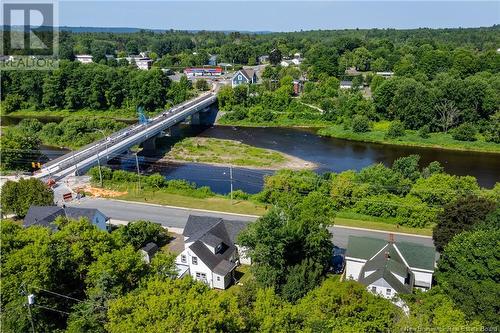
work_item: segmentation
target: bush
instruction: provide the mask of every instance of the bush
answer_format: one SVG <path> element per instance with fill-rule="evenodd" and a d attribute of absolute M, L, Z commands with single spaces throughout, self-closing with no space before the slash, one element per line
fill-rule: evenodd
<path fill-rule="evenodd" d="M 475 126 L 469 123 L 464 123 L 459 126 L 453 130 L 452 135 L 453 139 L 461 141 L 476 141 L 477 130 Z"/>
<path fill-rule="evenodd" d="M 400 137 L 405 135 L 405 130 L 404 126 L 402 122 L 398 120 L 396 120 L 392 122 L 391 123 L 386 134 L 386 138 L 395 138 Z"/>
<path fill-rule="evenodd" d="M 10 113 L 16 111 L 20 109 L 23 102 L 23 100 L 22 96 L 15 94 L 9 94 L 9 96 L 8 94 L 3 102 L 2 101 L 3 111 L 6 113 Z"/>
<path fill-rule="evenodd" d="M 96 182 L 100 181 L 99 171 L 99 167 L 95 166 L 90 169 L 87 173 L 91 178 L 91 181 Z M 101 167 L 101 173 L 103 181 L 106 180 L 111 180 L 113 177 L 113 172 L 110 168 L 106 167 Z"/>
<path fill-rule="evenodd" d="M 362 133 L 370 131 L 370 124 L 369 119 L 365 116 L 360 115 L 356 115 L 353 119 L 352 124 L 352 128 L 353 132 L 360 133 Z"/>
<path fill-rule="evenodd" d="M 424 125 L 419 129 L 418 134 L 420 137 L 426 139 L 430 137 L 430 129 L 429 125 Z"/>
<path fill-rule="evenodd" d="M 247 193 L 241 190 L 235 190 L 237 191 L 233 191 L 233 198 L 237 200 L 248 200 L 250 198 L 250 194 Z M 229 194 L 228 196 L 230 196 Z"/>
<path fill-rule="evenodd" d="M 145 183 L 146 181 L 146 185 L 152 188 L 159 189 L 165 187 L 167 184 L 165 177 L 158 173 L 156 173 L 146 177 Z"/>
<path fill-rule="evenodd" d="M 121 170 L 114 170 L 112 174 L 112 180 L 115 182 L 134 182 L 138 180 L 138 175 L 132 172 Z"/>

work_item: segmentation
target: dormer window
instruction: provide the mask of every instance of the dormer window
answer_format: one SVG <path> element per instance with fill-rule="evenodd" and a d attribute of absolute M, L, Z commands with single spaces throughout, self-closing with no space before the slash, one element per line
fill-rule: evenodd
<path fill-rule="evenodd" d="M 215 252 L 216 254 L 220 252 L 222 248 L 222 243 L 221 243 L 217 245 L 215 249 Z"/>

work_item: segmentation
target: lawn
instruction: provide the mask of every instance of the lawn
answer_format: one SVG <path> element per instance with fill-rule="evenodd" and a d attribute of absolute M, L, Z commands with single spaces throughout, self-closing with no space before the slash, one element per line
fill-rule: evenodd
<path fill-rule="evenodd" d="M 318 134 L 342 139 L 346 139 L 358 141 L 397 145 L 426 147 L 457 150 L 474 151 L 500 153 L 500 144 L 492 142 L 487 142 L 480 138 L 476 141 L 471 142 L 454 140 L 450 133 L 430 133 L 430 138 L 423 138 L 419 136 L 417 131 L 411 130 L 406 130 L 404 136 L 397 138 L 390 139 L 385 137 L 388 128 L 390 123 L 386 121 L 374 123 L 371 131 L 364 133 L 354 133 L 351 129 L 346 129 L 341 125 L 333 125 L 319 130 Z"/>

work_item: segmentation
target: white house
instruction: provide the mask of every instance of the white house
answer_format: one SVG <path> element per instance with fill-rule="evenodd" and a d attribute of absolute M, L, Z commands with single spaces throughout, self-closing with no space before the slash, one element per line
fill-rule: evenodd
<path fill-rule="evenodd" d="M 226 289 L 234 279 L 233 272 L 239 263 L 250 264 L 250 259 L 246 257 L 244 249 L 234 243 L 239 232 L 247 226 L 247 222 L 239 221 L 225 220 L 220 218 L 204 216 L 198 216 L 190 215 L 183 232 L 185 244 L 185 249 L 177 256 L 176 261 L 179 276 L 190 274 L 194 279 L 202 281 L 212 288 L 222 289 Z"/>
<path fill-rule="evenodd" d="M 149 58 L 140 58 L 135 60 L 136 65 L 139 69 L 144 70 L 148 70 L 151 68 L 153 60 Z"/>
<path fill-rule="evenodd" d="M 86 64 L 91 63 L 93 62 L 92 58 L 93 59 L 92 55 L 83 54 L 81 55 L 75 55 L 75 60 L 81 63 Z"/>
<path fill-rule="evenodd" d="M 75 207 L 43 206 L 35 206 L 31 205 L 24 219 L 23 224 L 26 228 L 33 225 L 40 225 L 52 228 L 56 231 L 57 227 L 53 223 L 57 217 L 61 216 L 77 220 L 81 218 L 85 218 L 100 229 L 106 231 L 108 224 L 109 218 L 97 209 Z"/>
<path fill-rule="evenodd" d="M 385 78 L 389 78 L 394 76 L 394 72 L 387 71 L 384 71 L 380 72 L 376 72 L 376 76 L 377 75 L 381 76 Z"/>
<path fill-rule="evenodd" d="M 414 287 L 424 290 L 430 289 L 436 261 L 436 253 L 435 248 L 414 243 L 387 241 L 380 239 L 365 237 L 349 236 L 347 251 L 345 255 L 346 263 L 345 273 L 346 279 L 353 279 L 365 285 L 370 292 L 391 299 L 399 293 L 411 293 Z"/>

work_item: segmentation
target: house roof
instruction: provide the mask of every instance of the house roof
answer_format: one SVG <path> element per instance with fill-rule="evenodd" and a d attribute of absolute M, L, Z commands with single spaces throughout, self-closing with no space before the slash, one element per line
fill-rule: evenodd
<path fill-rule="evenodd" d="M 210 231 L 211 234 L 229 243 L 235 243 L 238 234 L 247 226 L 247 222 L 232 220 L 228 220 L 216 217 L 189 215 L 186 225 L 183 232 L 183 236 L 188 237 L 187 242 L 198 240 Z"/>
<path fill-rule="evenodd" d="M 69 207 L 47 206 L 36 206 L 32 205 L 29 209 L 27 214 L 24 219 L 24 226 L 27 227 L 34 225 L 40 225 L 49 227 L 56 230 L 56 226 L 52 224 L 58 216 L 64 216 L 68 218 L 75 219 L 86 218 L 92 221 L 93 217 L 98 213 L 102 214 L 99 210 L 91 208 Z M 105 216 L 106 220 L 108 218 Z"/>
<path fill-rule="evenodd" d="M 49 227 L 56 230 L 56 227 L 52 224 L 58 216 L 65 216 L 64 211 L 61 207 L 55 206 L 30 206 L 30 207 L 24 219 L 23 226 L 28 227 L 34 225 L 39 225 Z"/>
<path fill-rule="evenodd" d="M 342 86 L 352 86 L 352 81 L 341 81 L 340 84 Z"/>
<path fill-rule="evenodd" d="M 141 250 L 145 252 L 150 256 L 154 255 L 158 250 L 158 246 L 155 243 L 151 242 L 149 243 L 148 243 L 143 247 L 139 250 Z"/>
<path fill-rule="evenodd" d="M 401 293 L 411 293 L 413 286 L 413 279 L 411 279 L 409 284 L 404 284 L 396 278 L 390 270 L 386 268 L 383 269 L 379 269 L 365 278 L 360 278 L 359 282 L 367 286 L 381 279 L 385 280 L 396 292 Z"/>
<path fill-rule="evenodd" d="M 412 268 L 434 271 L 435 265 L 435 259 L 436 253 L 434 247 L 425 246 L 425 245 L 407 242 L 395 242 L 390 249 L 390 252 L 398 250 L 401 254 L 403 260 Z M 349 236 L 348 245 L 346 253 L 347 257 L 363 259 L 364 260 L 368 260 L 374 256 L 383 248 L 389 244 L 386 240 L 367 237 Z"/>
<path fill-rule="evenodd" d="M 206 247 L 204 243 L 198 240 L 196 241 L 189 247 L 196 255 L 210 270 L 215 271 L 215 269 L 218 265 L 219 267 L 219 271 L 222 272 L 222 268 L 229 266 L 225 265 L 220 266 L 221 262 L 226 261 L 230 258 L 235 249 L 235 246 L 227 246 L 224 251 L 219 251 L 216 255 Z M 221 272 L 217 274 L 222 274 Z"/>

